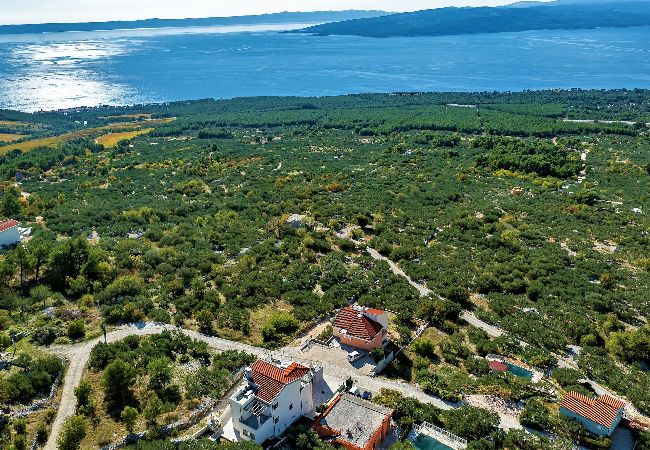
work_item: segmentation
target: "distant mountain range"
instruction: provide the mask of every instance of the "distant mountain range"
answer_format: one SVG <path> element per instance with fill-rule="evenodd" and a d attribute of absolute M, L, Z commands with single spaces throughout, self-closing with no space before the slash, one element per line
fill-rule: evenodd
<path fill-rule="evenodd" d="M 228 17 L 197 18 L 181 19 L 151 19 L 130 21 L 89 22 L 79 23 L 56 23 L 13 25 L 6 25 L 0 26 L 0 34 L 53 33 L 53 32 L 122 30 L 129 29 L 216 26 L 277 24 L 288 23 L 322 23 L 351 20 L 363 18 L 371 18 L 391 14 L 383 11 L 369 10 L 348 10 L 346 11 L 287 12 L 270 14 Z"/>
<path fill-rule="evenodd" d="M 547 3 L 526 2 L 504 7 L 492 7 L 444 8 L 366 18 L 330 23 L 309 27 L 295 32 L 323 35 L 352 35 L 368 37 L 430 36 L 527 31 L 549 29 L 588 29 L 610 27 L 629 27 L 650 25 L 650 1 L 627 1 L 561 0 L 557 2 Z"/>

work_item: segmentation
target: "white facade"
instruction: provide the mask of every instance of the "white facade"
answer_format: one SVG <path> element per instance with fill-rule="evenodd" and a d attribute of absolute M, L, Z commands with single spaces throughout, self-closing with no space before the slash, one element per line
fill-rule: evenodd
<path fill-rule="evenodd" d="M 21 241 L 21 237 L 18 225 L 12 227 L 0 232 L 0 247 L 11 246 Z"/>
<path fill-rule="evenodd" d="M 313 390 L 314 382 L 322 378 L 322 368 L 317 370 L 311 369 L 301 377 L 283 385 L 276 397 L 269 401 L 260 398 L 259 391 L 266 388 L 256 384 L 249 368 L 241 388 L 230 398 L 230 406 L 234 431 L 237 438 L 252 441 L 261 444 L 268 439 L 279 436 L 302 415 L 313 415 L 315 408 L 313 397 Z"/>

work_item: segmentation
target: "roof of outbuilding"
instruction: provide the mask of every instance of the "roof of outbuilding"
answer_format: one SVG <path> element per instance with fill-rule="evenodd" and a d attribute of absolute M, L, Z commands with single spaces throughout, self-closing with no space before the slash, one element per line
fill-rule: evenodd
<path fill-rule="evenodd" d="M 577 392 L 568 392 L 561 402 L 560 407 L 586 418 L 596 423 L 604 426 L 608 428 L 612 426 L 620 409 L 624 407 L 625 403 L 620 400 L 608 395 L 603 395 L 593 399 Z"/>
<path fill-rule="evenodd" d="M 297 363 L 293 362 L 286 368 L 280 367 L 263 360 L 257 360 L 251 367 L 253 382 L 259 386 L 259 388 L 255 395 L 262 400 L 266 402 L 270 402 L 276 398 L 284 386 L 300 378 L 309 372 L 310 369 Z"/>
<path fill-rule="evenodd" d="M 351 307 L 345 307 L 339 311 L 333 323 L 333 327 L 344 329 L 346 330 L 346 334 L 367 341 L 371 341 L 382 331 L 383 327 L 381 324 L 367 317 L 360 311 L 358 311 Z"/>
<path fill-rule="evenodd" d="M 9 220 L 1 222 L 0 223 L 0 232 L 2 232 L 19 225 L 19 222 L 18 222 L 14 220 Z"/>
<path fill-rule="evenodd" d="M 384 407 L 356 397 L 346 393 L 344 393 L 339 396 L 318 420 L 317 425 L 317 431 L 319 427 L 335 432 L 338 440 L 349 443 L 359 448 L 365 448 L 382 425 L 386 419 L 392 415 L 393 410 Z"/>

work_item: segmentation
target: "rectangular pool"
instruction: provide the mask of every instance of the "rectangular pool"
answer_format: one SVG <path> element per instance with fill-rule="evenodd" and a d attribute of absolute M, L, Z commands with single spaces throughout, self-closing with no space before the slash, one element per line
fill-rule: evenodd
<path fill-rule="evenodd" d="M 414 447 L 418 450 L 454 450 L 449 447 L 428 436 L 420 434 L 412 443 Z"/>
<path fill-rule="evenodd" d="M 525 378 L 530 379 L 534 376 L 532 372 L 528 370 L 508 362 L 504 362 L 508 367 L 508 371 L 514 375 L 517 376 Z"/>

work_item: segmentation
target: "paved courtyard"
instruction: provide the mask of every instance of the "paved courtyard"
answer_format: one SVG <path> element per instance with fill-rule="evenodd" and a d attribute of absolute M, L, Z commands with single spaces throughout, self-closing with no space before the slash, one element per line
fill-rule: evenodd
<path fill-rule="evenodd" d="M 354 370 L 359 375 L 368 375 L 376 366 L 374 360 L 365 352 L 346 345 L 342 345 L 335 339 L 333 339 L 334 346 L 330 348 L 315 344 L 308 350 L 301 352 L 300 357 L 314 361 L 318 361 L 327 366 L 334 365 L 341 367 L 348 367 Z M 352 363 L 348 361 L 348 354 L 356 350 L 365 355 L 360 359 Z"/>

